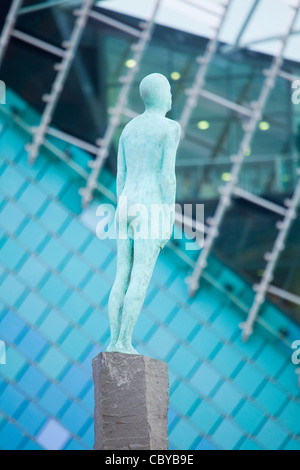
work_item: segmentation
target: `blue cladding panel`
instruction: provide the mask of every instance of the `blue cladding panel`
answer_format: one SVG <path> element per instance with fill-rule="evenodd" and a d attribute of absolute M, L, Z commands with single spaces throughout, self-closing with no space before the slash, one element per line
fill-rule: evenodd
<path fill-rule="evenodd" d="M 47 305 L 46 301 L 40 297 L 40 296 L 33 292 L 29 292 L 26 297 L 23 301 L 18 310 L 19 314 L 28 322 L 31 324 L 34 324 L 38 322 L 38 320 L 46 309 Z"/>
<path fill-rule="evenodd" d="M 171 335 L 167 330 L 161 327 L 160 329 L 156 331 L 150 339 L 149 339 L 147 344 L 150 346 L 153 351 L 160 351 L 159 355 L 164 358 L 169 354 L 173 347 L 177 344 L 176 337 L 172 336 Z"/>
<path fill-rule="evenodd" d="M 221 371 L 224 375 L 228 376 L 232 376 L 233 372 L 239 367 L 244 366 L 241 360 L 241 356 L 238 351 L 234 350 L 231 346 L 224 345 L 213 359 L 213 363 L 216 368 Z"/>
<path fill-rule="evenodd" d="M 198 434 L 193 427 L 183 420 L 181 420 L 175 427 L 170 434 L 170 442 L 176 449 L 181 450 L 188 450 L 192 444 L 197 438 Z"/>
<path fill-rule="evenodd" d="M 53 305 L 59 305 L 63 298 L 66 294 L 68 290 L 68 287 L 59 277 L 51 276 L 45 283 L 42 287 L 40 291 L 45 300 L 46 300 Z"/>
<path fill-rule="evenodd" d="M 211 451 L 220 450 L 208 440 L 203 438 L 204 439 L 201 439 L 200 443 L 196 446 L 195 450 Z"/>
<path fill-rule="evenodd" d="M 3 282 L 0 287 L 0 299 L 2 299 L 7 305 L 11 306 L 15 306 L 17 302 L 20 298 L 26 291 L 25 287 L 16 277 L 10 276 L 3 281 Z"/>
<path fill-rule="evenodd" d="M 47 237 L 47 230 L 42 226 L 35 221 L 31 221 L 24 227 L 18 238 L 18 240 L 24 244 L 29 250 L 38 252 L 38 248 Z"/>
<path fill-rule="evenodd" d="M 24 177 L 19 173 L 17 172 L 15 168 L 9 166 L 8 165 L 2 174 L 1 173 L 0 180 L 0 185 L 1 191 L 3 191 L 7 197 L 8 196 L 15 197 L 18 192 L 25 182 L 26 181 Z"/>
<path fill-rule="evenodd" d="M 77 365 L 73 365 L 62 380 L 61 382 L 64 389 L 70 394 L 75 396 L 79 396 L 86 387 L 87 386 L 87 382 L 90 378 L 87 373 L 80 369 Z"/>
<path fill-rule="evenodd" d="M 206 328 L 202 328 L 191 341 L 191 344 L 197 352 L 200 357 L 208 358 L 220 345 L 220 341 L 218 337 L 212 332 Z"/>
<path fill-rule="evenodd" d="M 300 440 L 296 440 L 292 439 L 285 445 L 284 450 L 291 451 L 300 451 Z"/>
<path fill-rule="evenodd" d="M 46 201 L 46 195 L 39 189 L 35 186 L 31 185 L 27 187 L 19 198 L 18 201 L 23 209 L 26 210 L 27 214 L 36 214 Z"/>
<path fill-rule="evenodd" d="M 247 363 L 243 367 L 235 378 L 235 382 L 238 387 L 245 393 L 249 395 L 253 395 L 256 390 L 262 385 L 265 379 L 263 374 L 259 371 L 251 364 Z"/>
<path fill-rule="evenodd" d="M 4 390 L 1 394 L 0 409 L 4 411 L 8 416 L 12 416 L 20 409 L 24 402 L 24 395 L 15 388 L 10 384 L 6 386 Z"/>
<path fill-rule="evenodd" d="M 111 251 L 104 242 L 101 241 L 95 237 L 90 242 L 87 247 L 83 250 L 83 254 L 85 258 L 91 264 L 96 268 L 100 268 L 106 259 L 111 255 Z"/>
<path fill-rule="evenodd" d="M 221 375 L 217 373 L 218 372 L 214 370 L 207 364 L 202 364 L 193 376 L 189 382 L 198 390 L 200 394 L 205 396 L 209 396 L 218 383 L 222 380 Z"/>
<path fill-rule="evenodd" d="M 19 275 L 23 280 L 29 287 L 33 288 L 37 287 L 48 272 L 47 268 L 37 259 L 31 257 L 31 258 L 27 260 L 19 271 Z"/>
<path fill-rule="evenodd" d="M 11 234 L 15 234 L 20 226 L 25 220 L 25 214 L 16 204 L 12 202 L 8 202 L 2 209 L 0 213 L 0 226 L 7 232 Z"/>
<path fill-rule="evenodd" d="M 79 222 L 75 219 L 74 218 L 63 233 L 62 232 L 61 238 L 65 241 L 75 250 L 79 250 L 91 235 L 87 228 L 86 228 Z"/>
<path fill-rule="evenodd" d="M 177 314 L 171 321 L 169 325 L 170 330 L 175 334 L 185 340 L 189 339 L 188 338 L 195 329 L 195 318 L 191 317 L 187 311 L 183 309 L 181 309 Z"/>
<path fill-rule="evenodd" d="M 53 416 L 57 416 L 59 412 L 69 401 L 68 397 L 66 392 L 62 391 L 59 386 L 52 384 L 43 394 L 39 401 L 42 407 L 49 413 Z"/>
<path fill-rule="evenodd" d="M 273 450 L 280 449 L 284 443 L 287 437 L 286 431 L 280 427 L 277 423 L 269 420 L 258 434 L 257 438 L 262 444 L 266 450 Z"/>
<path fill-rule="evenodd" d="M 56 342 L 59 338 L 64 332 L 67 328 L 69 324 L 67 320 L 62 317 L 58 312 L 51 311 L 47 316 L 39 328 L 43 335 L 53 342 Z"/>
<path fill-rule="evenodd" d="M 61 307 L 62 312 L 71 320 L 74 322 L 79 322 L 79 321 L 86 313 L 89 307 L 89 303 L 79 294 L 77 292 L 73 292 L 67 299 L 63 304 Z"/>
<path fill-rule="evenodd" d="M 27 256 L 24 253 L 24 251 L 15 241 L 11 239 L 7 239 L 3 245 L 0 250 L 0 263 L 2 263 L 8 269 L 15 269 L 22 259 L 23 258 Z"/>
<path fill-rule="evenodd" d="M 279 411 L 287 400 L 286 394 L 282 391 L 275 385 L 271 383 L 267 383 L 263 390 L 259 393 L 257 397 L 257 401 L 268 413 L 272 415 L 277 416 Z"/>
<path fill-rule="evenodd" d="M 61 423 L 74 434 L 78 434 L 85 424 L 89 418 L 89 414 L 79 405 L 75 403 L 72 403 L 70 407 L 62 417 L 61 419 Z"/>
<path fill-rule="evenodd" d="M 64 189 L 67 184 L 67 182 L 64 174 L 59 172 L 59 169 L 55 168 L 48 168 L 46 172 L 44 173 L 39 182 L 40 182 L 41 187 L 55 197 L 59 197 L 60 192 Z"/>
<path fill-rule="evenodd" d="M 4 340 L 12 343 L 16 341 L 16 340 L 20 334 L 24 329 L 26 325 L 25 322 L 14 313 L 13 312 L 4 310 L 0 315 L 0 319 L 1 337 Z"/>
<path fill-rule="evenodd" d="M 279 418 L 280 422 L 282 422 L 286 427 L 288 429 L 295 435 L 300 436 L 300 402 L 299 401 L 289 402 L 282 412 L 280 413 Z M 300 440 L 298 444 L 300 448 Z"/>
<path fill-rule="evenodd" d="M 86 336 L 82 334 L 80 330 L 74 329 L 69 332 L 68 336 L 64 339 L 61 345 L 62 350 L 71 357 L 75 360 L 79 360 L 84 351 L 87 349 L 90 343 L 90 339 Z"/>
<path fill-rule="evenodd" d="M 265 370 L 270 376 L 274 377 L 282 368 L 285 363 L 287 363 L 287 358 L 278 351 L 278 348 L 272 345 L 267 345 L 259 356 L 256 360 L 257 364 Z"/>
<path fill-rule="evenodd" d="M 206 401 L 202 401 L 200 405 L 194 411 L 191 416 L 191 421 L 203 434 L 208 435 L 211 431 L 218 421 L 220 417 L 220 413 L 216 408 Z"/>
<path fill-rule="evenodd" d="M 29 367 L 25 373 L 19 381 L 19 384 L 26 395 L 33 397 L 37 396 L 47 381 L 45 375 L 38 370 L 32 367 Z"/>
<path fill-rule="evenodd" d="M 68 214 L 65 208 L 54 201 L 51 201 L 47 207 L 44 211 L 40 216 L 39 219 L 43 224 L 46 227 L 53 233 L 59 233 L 62 226 L 70 221 Z"/>
<path fill-rule="evenodd" d="M 156 318 L 161 321 L 165 321 L 168 316 L 172 311 L 174 308 L 174 300 L 171 299 L 166 293 L 158 291 L 153 300 L 150 302 L 148 306 L 151 311 Z"/>
<path fill-rule="evenodd" d="M 108 296 L 111 287 L 109 283 L 104 278 L 99 276 L 100 275 L 93 275 L 93 277 L 89 280 L 84 289 L 85 294 L 89 297 L 94 304 L 95 305 L 100 305 L 106 296 Z"/>
<path fill-rule="evenodd" d="M 234 411 L 241 402 L 243 398 L 242 394 L 235 388 L 234 384 L 224 383 L 217 392 L 214 396 L 214 401 L 222 411 L 226 414 L 233 414 Z"/>
<path fill-rule="evenodd" d="M 44 414 L 34 403 L 29 403 L 18 419 L 19 424 L 24 428 L 27 429 L 30 434 L 34 436 L 44 424 L 47 418 L 46 414 Z"/>
<path fill-rule="evenodd" d="M 236 423 L 242 427 L 248 429 L 249 433 L 254 433 L 261 425 L 265 419 L 265 413 L 254 405 L 253 403 L 246 401 L 240 409 L 238 413 L 236 414 L 235 419 Z"/>
<path fill-rule="evenodd" d="M 189 385 L 183 382 L 178 384 L 178 385 L 174 392 L 171 393 L 171 403 L 176 403 L 176 410 L 183 415 L 189 414 L 188 412 L 194 405 L 198 398 L 197 392 L 191 389 Z"/>
<path fill-rule="evenodd" d="M 62 271 L 62 275 L 72 284 L 75 286 L 77 286 L 83 281 L 90 271 L 90 270 L 87 264 L 82 261 L 81 259 L 74 256 L 74 257 L 71 258 Z"/>
<path fill-rule="evenodd" d="M 235 335 L 239 328 L 240 313 L 235 309 L 231 305 L 231 308 L 227 308 L 222 310 L 215 320 L 214 320 L 212 325 L 215 331 L 219 332 L 219 334 L 229 340 Z"/>
<path fill-rule="evenodd" d="M 183 376 L 188 376 L 192 369 L 197 365 L 198 361 L 197 355 L 193 353 L 183 345 L 176 351 L 171 359 L 170 358 L 169 364 L 179 375 Z"/>
<path fill-rule="evenodd" d="M 1 428 L 0 429 L 0 449 L 3 450 L 18 450 L 19 447 L 21 443 L 24 439 L 24 435 L 22 432 L 22 427 L 21 430 L 16 426 L 8 422 Z"/>
<path fill-rule="evenodd" d="M 240 441 L 243 437 L 242 431 L 236 426 L 234 422 L 225 419 L 218 428 L 213 435 L 214 440 L 222 449 L 226 450 L 230 449 L 234 450 Z"/>
<path fill-rule="evenodd" d="M 34 361 L 38 358 L 39 354 L 43 351 L 47 344 L 46 340 L 36 331 L 27 329 L 27 333 L 19 343 L 19 348 L 20 352 L 26 356 L 30 360 Z"/>
<path fill-rule="evenodd" d="M 58 269 L 63 260 L 68 256 L 69 256 L 69 252 L 67 248 L 61 243 L 57 240 L 53 239 L 51 239 L 43 249 L 40 255 L 42 260 L 50 266 L 51 268 Z"/>

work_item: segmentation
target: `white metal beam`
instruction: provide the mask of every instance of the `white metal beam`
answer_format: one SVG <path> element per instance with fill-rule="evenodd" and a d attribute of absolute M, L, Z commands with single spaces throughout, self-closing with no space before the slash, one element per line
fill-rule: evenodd
<path fill-rule="evenodd" d="M 285 216 L 286 212 L 285 208 L 279 205 L 265 199 L 253 194 L 246 191 L 238 187 L 235 187 L 233 192 L 235 196 L 240 197 L 252 203 L 270 211 L 277 214 L 281 216 Z"/>
<path fill-rule="evenodd" d="M 278 75 L 282 78 L 288 81 L 292 82 L 298 80 L 300 80 L 300 76 L 299 75 L 297 76 L 287 72 L 283 70 L 281 70 Z"/>
<path fill-rule="evenodd" d="M 300 306 L 300 297 L 296 295 L 291 293 L 272 285 L 271 284 L 268 288 L 268 292 L 278 297 L 288 301 L 293 304 L 298 305 Z"/>
<path fill-rule="evenodd" d="M 253 115 L 253 110 L 247 107 L 231 101 L 214 93 L 207 91 L 209 90 L 200 89 L 198 92 L 198 96 L 202 96 L 204 98 L 228 109 L 230 109 L 240 114 L 245 116 L 250 117 Z M 190 93 L 192 92 L 188 91 L 187 95 L 192 94 Z"/>
<path fill-rule="evenodd" d="M 61 58 L 64 56 L 65 52 L 63 49 L 53 45 L 27 34 L 17 30 L 14 30 L 11 34 L 11 36 L 21 41 L 38 48 L 44 51 Z"/>
<path fill-rule="evenodd" d="M 64 141 L 73 145 L 80 148 L 85 151 L 95 155 L 97 154 L 97 147 L 76 137 L 59 130 L 52 127 L 48 127 L 47 134 Z"/>
<path fill-rule="evenodd" d="M 19 10 L 23 3 L 23 0 L 13 0 L 9 11 L 4 24 L 0 39 L 0 68 L 2 63 L 2 62 L 8 46 L 18 15 Z"/>
<path fill-rule="evenodd" d="M 94 11 L 90 11 L 89 16 L 91 18 L 95 20 L 108 25 L 114 28 L 122 31 L 130 35 L 135 37 L 140 38 L 142 34 L 142 31 L 140 31 L 119 21 L 102 14 L 100 12 Z"/>
<path fill-rule="evenodd" d="M 51 0 L 46 0 L 42 2 L 35 5 L 31 5 L 25 6 L 19 10 L 19 15 L 23 15 L 27 14 L 32 13 L 46 9 L 51 8 L 58 6 L 68 5 L 73 4 L 79 4 L 81 0 L 55 0 L 49 1 Z"/>
<path fill-rule="evenodd" d="M 52 120 L 56 107 L 58 103 L 79 46 L 88 18 L 89 13 L 95 0 L 82 0 L 82 8 L 74 12 L 77 17 L 75 25 L 63 56 L 62 62 L 56 66 L 57 74 L 52 87 L 50 94 L 44 96 L 44 100 L 47 104 L 43 112 L 40 124 L 35 133 L 33 142 L 29 147 L 29 159 L 30 163 L 34 163 L 39 153 L 40 148 L 44 141 L 47 130 Z"/>

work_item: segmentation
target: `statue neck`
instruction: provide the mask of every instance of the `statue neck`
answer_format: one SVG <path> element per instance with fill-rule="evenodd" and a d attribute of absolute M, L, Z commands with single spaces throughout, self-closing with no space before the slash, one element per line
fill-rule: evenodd
<path fill-rule="evenodd" d="M 166 116 L 167 112 L 164 110 L 160 108 L 156 108 L 152 107 L 154 108 L 146 108 L 145 113 L 148 114 L 158 114 L 164 117 Z"/>

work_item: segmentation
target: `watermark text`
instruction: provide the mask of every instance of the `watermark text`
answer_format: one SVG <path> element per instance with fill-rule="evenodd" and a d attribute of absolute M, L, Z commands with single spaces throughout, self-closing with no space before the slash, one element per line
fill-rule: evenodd
<path fill-rule="evenodd" d="M 300 80 L 295 80 L 292 84 L 292 89 L 294 89 L 295 90 L 292 95 L 292 101 L 294 105 L 299 105 L 300 103 Z"/>
<path fill-rule="evenodd" d="M 0 365 L 5 365 L 6 363 L 6 346 L 4 342 L 0 340 Z"/>
<path fill-rule="evenodd" d="M 6 86 L 4 81 L 0 80 L 0 103 L 1 105 L 5 105 L 6 103 Z"/>
<path fill-rule="evenodd" d="M 297 366 L 300 365 L 300 340 L 296 341 L 292 344 L 292 349 L 295 350 L 295 351 L 292 356 L 292 360 L 293 364 Z"/>
<path fill-rule="evenodd" d="M 174 240 L 184 240 L 186 250 L 192 251 L 203 248 L 204 242 L 204 204 L 184 204 L 183 207 L 178 204 L 159 204 L 155 203 L 151 204 L 129 203 L 126 196 L 121 196 L 116 210 L 114 206 L 110 204 L 102 204 L 97 207 L 96 216 L 100 218 L 96 228 L 96 232 L 99 239 L 117 239 L 125 240 L 129 238 L 136 240 L 159 240 L 166 241 L 170 239 L 172 235 Z M 173 231 L 174 222 L 175 226 Z"/>

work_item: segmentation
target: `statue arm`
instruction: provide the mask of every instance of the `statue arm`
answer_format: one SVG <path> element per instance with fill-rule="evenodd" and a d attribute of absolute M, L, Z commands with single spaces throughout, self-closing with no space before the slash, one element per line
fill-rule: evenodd
<path fill-rule="evenodd" d="M 119 143 L 118 155 L 117 170 L 117 198 L 118 202 L 121 195 L 125 185 L 126 177 L 126 165 L 124 149 L 122 138 L 121 136 Z"/>
<path fill-rule="evenodd" d="M 162 173 L 165 184 L 163 189 L 164 191 L 165 202 L 168 204 L 175 204 L 176 190 L 176 178 L 175 171 L 176 155 L 178 146 L 180 141 L 181 131 L 181 127 L 177 122 L 173 121 L 173 127 L 167 136 L 164 148 L 163 160 L 162 165 Z"/>

